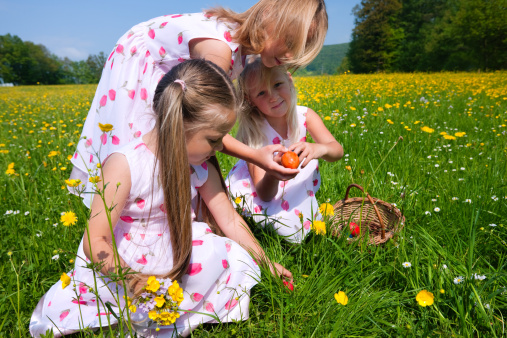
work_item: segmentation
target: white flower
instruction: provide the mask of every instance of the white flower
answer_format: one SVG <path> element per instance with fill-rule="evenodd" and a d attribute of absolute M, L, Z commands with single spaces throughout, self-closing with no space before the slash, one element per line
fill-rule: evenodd
<path fill-rule="evenodd" d="M 46 221 L 50 220 L 48 219 L 50 218 L 45 218 Z"/>
<path fill-rule="evenodd" d="M 494 196 L 490 197 L 495 201 L 498 201 L 498 197 Z"/>
<path fill-rule="evenodd" d="M 66 214 L 66 212 L 62 212 L 60 215 L 62 216 Z"/>
<path fill-rule="evenodd" d="M 13 212 L 14 216 L 16 214 L 20 214 L 18 213 L 21 211 L 17 210 Z"/>
<path fill-rule="evenodd" d="M 28 211 L 24 213 L 25 216 L 29 214 L 31 212 Z"/>
<path fill-rule="evenodd" d="M 455 283 L 453 284 L 457 284 L 455 285 L 462 283 L 464 279 L 462 276 L 457 276 L 459 277 L 454 278 L 453 282 Z"/>
<path fill-rule="evenodd" d="M 56 227 L 58 226 L 58 223 L 54 223 L 53 226 Z"/>
<path fill-rule="evenodd" d="M 57 254 L 53 256 L 52 259 L 52 260 L 56 260 L 59 259 L 59 254 Z"/>
<path fill-rule="evenodd" d="M 474 274 L 474 279 L 481 280 L 487 279 L 486 278 L 486 276 L 484 275 L 479 275 L 475 273 Z"/>
<path fill-rule="evenodd" d="M 13 213 L 13 210 L 7 210 L 5 213 L 5 215 L 9 215 Z"/>
<path fill-rule="evenodd" d="M 411 263 L 409 262 L 406 262 L 402 263 L 402 265 L 404 268 L 408 268 L 411 267 Z"/>
<path fill-rule="evenodd" d="M 452 197 L 453 202 L 454 201 L 459 200 L 459 198 L 457 197 Z"/>
<path fill-rule="evenodd" d="M 490 308 L 490 304 L 485 304 L 484 307 L 489 310 Z"/>
<path fill-rule="evenodd" d="M 494 227 L 498 226 L 497 225 L 493 223 L 492 223 L 490 224 L 489 225 L 489 226 Z"/>
<path fill-rule="evenodd" d="M 438 169 L 439 165 L 440 164 L 435 164 L 435 168 L 436 166 Z"/>
<path fill-rule="evenodd" d="M 397 204 L 396 203 L 392 203 L 392 206 L 397 207 Z"/>
<path fill-rule="evenodd" d="M 436 199 L 432 199 L 432 202 L 436 202 L 438 200 Z"/>
<path fill-rule="evenodd" d="M 466 169 L 463 167 L 461 167 L 460 170 L 464 171 Z"/>
<path fill-rule="evenodd" d="M 448 163 L 452 164 L 454 162 L 451 160 L 449 160 Z"/>
<path fill-rule="evenodd" d="M 448 268 L 446 264 L 443 264 L 442 268 L 445 269 L 447 269 Z"/>
<path fill-rule="evenodd" d="M 431 216 L 431 212 L 427 211 L 425 211 L 425 215 Z"/>
<path fill-rule="evenodd" d="M 435 208 L 434 209 L 435 212 L 440 212 L 440 208 L 437 207 Z"/>
<path fill-rule="evenodd" d="M 464 181 L 464 178 L 460 178 L 457 180 L 461 181 Z"/>
<path fill-rule="evenodd" d="M 465 203 L 472 203 L 472 200 L 471 199 L 467 199 L 466 198 Z"/>

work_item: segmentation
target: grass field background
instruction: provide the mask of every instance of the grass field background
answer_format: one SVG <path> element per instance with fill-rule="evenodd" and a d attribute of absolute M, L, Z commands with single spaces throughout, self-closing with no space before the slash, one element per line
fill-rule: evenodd
<path fill-rule="evenodd" d="M 299 104 L 309 106 L 320 114 L 328 128 L 343 146 L 346 156 L 336 163 L 320 162 L 322 185 L 317 195 L 319 202 L 333 204 L 344 196 L 346 187 L 352 183 L 360 184 L 373 196 L 396 205 L 406 217 L 405 227 L 399 235 L 382 246 L 369 246 L 363 242 L 350 242 L 346 233 L 340 237 L 311 234 L 302 245 L 288 245 L 268 231 L 255 230 L 256 235 L 270 257 L 289 268 L 294 274 L 294 292 L 287 292 L 280 282 L 264 273 L 261 283 L 253 289 L 249 321 L 236 323 L 204 326 L 193 332 L 195 336 L 262 336 L 296 337 L 349 336 L 506 336 L 507 287 L 507 72 L 489 73 L 387 74 L 296 78 Z M 69 159 L 74 151 L 95 90 L 95 85 L 45 86 L 0 88 L 0 185 L 1 189 L 0 230 L 0 337 L 28 336 L 28 325 L 32 311 L 40 298 L 64 273 L 72 268 L 76 250 L 84 230 L 88 212 L 77 197 L 68 194 L 64 182 L 72 169 Z M 415 298 L 422 289 L 434 294 L 434 305 L 421 307 Z M 65 227 L 60 221 L 61 212 L 75 211 L 79 220 L 76 225 Z M 225 175 L 237 160 L 222 154 L 218 156 Z M 348 305 L 338 304 L 333 296 L 341 290 L 348 296 Z M 394 145 L 401 135 L 403 140 Z"/>

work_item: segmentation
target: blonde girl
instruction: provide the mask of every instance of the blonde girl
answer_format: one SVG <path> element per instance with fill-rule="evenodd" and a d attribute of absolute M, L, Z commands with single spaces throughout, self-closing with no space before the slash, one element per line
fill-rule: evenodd
<path fill-rule="evenodd" d="M 122 145 L 139 138 L 152 129 L 155 121 L 151 103 L 158 81 L 173 67 L 186 60 L 203 58 L 218 64 L 233 80 L 241 72 L 247 54 L 260 54 L 263 63 L 268 67 L 285 64 L 292 68 L 304 67 L 316 56 L 322 47 L 327 30 L 327 15 L 324 0 L 261 0 L 242 14 L 220 7 L 206 10 L 200 13 L 167 15 L 152 19 L 134 26 L 120 38 L 108 58 L 72 161 L 74 168 L 71 174 L 71 179 L 79 179 L 87 184 L 87 192 L 92 191 L 88 169 L 94 167 Z M 292 178 L 298 171 L 284 168 L 273 160 L 273 152 L 285 150 L 282 146 L 271 146 L 253 150 L 227 135 L 224 139 L 224 152 L 255 164 L 281 179 Z M 84 203 L 90 207 L 91 194 L 84 194 Z"/>
<path fill-rule="evenodd" d="M 258 264 L 269 264 L 273 273 L 292 279 L 291 273 L 278 264 L 268 262 L 263 251 L 229 201 L 215 156 L 223 147 L 222 140 L 235 123 L 238 101 L 230 79 L 223 70 L 211 62 L 202 60 L 190 60 L 174 67 L 161 80 L 155 92 L 153 106 L 156 116 L 155 128 L 141 137 L 125 145 L 110 155 L 103 167 L 103 179 L 95 187 L 104 192 L 104 200 L 95 195 L 91 208 L 91 220 L 79 247 L 74 270 L 67 274 L 72 278 L 71 286 L 58 282 L 43 296 L 33 314 L 29 330 L 34 337 L 52 329 L 55 335 L 69 334 L 87 327 L 93 328 L 117 322 L 104 303 L 109 302 L 116 314 L 125 309 L 122 294 L 136 298 L 150 275 L 177 280 L 184 291 L 184 297 L 175 326 L 165 327 L 156 332 L 146 314 L 141 311 L 131 314 L 136 332 L 142 336 L 155 334 L 159 337 L 172 337 L 174 333 L 186 335 L 201 323 L 213 322 L 215 317 L 224 322 L 248 319 L 249 291 L 258 282 L 260 275 Z M 120 264 L 136 273 L 128 277 L 129 290 L 125 291 L 122 284 L 111 281 L 107 276 L 118 271 L 113 243 L 120 258 Z M 101 269 L 95 275 L 88 265 L 92 262 L 101 264 Z M 216 225 L 227 237 L 216 236 L 212 230 Z M 113 206 L 109 223 L 105 207 Z M 201 205 L 197 211 L 191 207 Z M 115 299 L 116 291 L 121 295 Z"/>
<path fill-rule="evenodd" d="M 276 177 L 258 166 L 241 160 L 233 167 L 226 180 L 231 194 L 235 199 L 235 206 L 242 208 L 245 214 L 253 215 L 255 220 L 263 226 L 269 225 L 275 229 L 277 233 L 292 242 L 301 242 L 309 231 L 314 220 L 321 219 L 315 194 L 320 187 L 321 181 L 318 166 L 318 158 L 331 162 L 339 160 L 343 155 L 343 148 L 325 126 L 321 119 L 312 109 L 296 105 L 297 95 L 290 75 L 285 67 L 279 66 L 268 68 L 257 58 L 246 66 L 239 79 L 239 86 L 245 101 L 239 113 L 239 125 L 237 139 L 255 149 L 270 145 L 283 145 L 298 155 L 301 163 L 299 174 L 289 181 L 281 181 Z M 307 132 L 312 136 L 314 143 L 306 142 Z"/>

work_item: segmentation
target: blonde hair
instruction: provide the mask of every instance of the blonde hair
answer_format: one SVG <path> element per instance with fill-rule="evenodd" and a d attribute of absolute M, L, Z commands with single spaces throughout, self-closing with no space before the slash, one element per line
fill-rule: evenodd
<path fill-rule="evenodd" d="M 232 36 L 233 40 L 253 54 L 260 54 L 264 49 L 268 29 L 271 34 L 270 39 L 282 39 L 286 44 L 287 48 L 293 55 L 292 59 L 283 60 L 286 66 L 290 69 L 305 67 L 317 56 L 322 48 L 328 27 L 328 17 L 324 0 L 261 0 L 241 14 L 222 7 L 211 8 L 205 11 L 208 16 L 213 16 L 220 20 L 239 25 Z"/>
<path fill-rule="evenodd" d="M 215 111 L 219 109 L 207 109 L 212 105 L 218 106 L 224 110 L 235 112 L 239 104 L 235 89 L 227 74 L 219 67 L 208 61 L 197 59 L 186 61 L 172 68 L 160 81 L 154 94 L 153 105 L 156 116 L 156 124 L 155 129 L 158 135 L 158 142 L 156 154 L 159 167 L 159 182 L 162 186 L 167 214 L 167 224 L 169 229 L 173 256 L 173 265 L 172 269 L 165 278 L 179 279 L 187 272 L 192 252 L 191 190 L 188 158 L 186 148 L 186 139 L 203 129 L 212 127 L 227 133 L 232 127 L 234 123 L 228 114 Z M 217 161 L 212 161 L 213 164 L 221 174 Z M 180 82 L 175 80 L 184 80 L 184 85 Z M 204 210 L 208 208 L 202 202 Z M 210 222 L 216 224 L 212 218 Z"/>
<path fill-rule="evenodd" d="M 290 80 L 285 67 L 281 66 L 270 68 L 264 66 L 259 58 L 256 58 L 247 64 L 238 79 L 239 95 L 244 99 L 240 108 L 238 115 L 238 130 L 236 138 L 242 142 L 255 149 L 261 148 L 268 141 L 262 129 L 263 124 L 267 122 L 262 112 L 250 103 L 249 91 L 259 85 L 266 85 L 270 93 L 272 77 L 278 72 L 282 72 L 285 77 L 286 76 L 290 86 L 291 98 L 286 116 L 288 128 L 288 137 L 292 144 L 299 139 L 299 130 L 297 112 L 297 97 L 294 86 Z"/>

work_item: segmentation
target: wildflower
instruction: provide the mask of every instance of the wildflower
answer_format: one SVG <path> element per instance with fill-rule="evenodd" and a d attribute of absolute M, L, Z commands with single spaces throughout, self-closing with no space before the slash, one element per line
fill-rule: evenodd
<path fill-rule="evenodd" d="M 454 134 L 456 135 L 454 136 L 458 137 L 462 137 L 467 134 L 464 132 L 458 132 Z"/>
<path fill-rule="evenodd" d="M 434 298 L 433 293 L 427 291 L 427 290 L 423 290 L 419 292 L 416 297 L 416 300 L 420 306 L 424 307 L 427 306 L 431 306 L 434 302 Z"/>
<path fill-rule="evenodd" d="M 181 288 L 176 280 L 174 280 L 172 284 L 168 289 L 167 293 L 173 300 L 173 301 L 178 303 L 179 304 L 183 301 L 184 297 L 183 296 L 183 289 Z"/>
<path fill-rule="evenodd" d="M 426 126 L 425 126 L 420 129 L 423 131 L 429 133 L 433 133 L 434 131 L 435 130 Z"/>
<path fill-rule="evenodd" d="M 472 201 L 471 199 L 467 199 L 466 198 L 465 203 L 470 203 L 471 205 Z"/>
<path fill-rule="evenodd" d="M 12 251 L 8 251 L 10 252 L 7 252 L 7 254 L 9 257 L 12 256 L 13 252 L 12 254 Z"/>
<path fill-rule="evenodd" d="M 499 200 L 498 197 L 494 196 L 490 197 L 495 201 L 498 201 Z"/>
<path fill-rule="evenodd" d="M 164 305 L 165 301 L 165 299 L 163 295 L 160 295 L 154 298 L 154 299 L 156 303 L 156 306 L 160 308 L 161 307 Z"/>
<path fill-rule="evenodd" d="M 411 263 L 409 262 L 406 262 L 402 263 L 402 265 L 404 268 L 408 268 L 411 267 Z"/>
<path fill-rule="evenodd" d="M 64 224 L 62 225 L 67 226 L 74 225 L 77 221 L 78 219 L 75 213 L 71 211 L 67 212 L 64 212 L 61 216 L 60 221 Z"/>
<path fill-rule="evenodd" d="M 7 210 L 5 213 L 5 215 L 8 215 L 13 213 L 13 210 Z"/>
<path fill-rule="evenodd" d="M 443 264 L 442 268 L 445 269 L 447 269 L 448 268 L 446 264 Z"/>
<path fill-rule="evenodd" d="M 490 308 L 490 304 L 485 304 L 484 307 L 485 308 L 489 310 Z"/>
<path fill-rule="evenodd" d="M 71 279 L 65 272 L 61 275 L 60 279 L 62 282 L 62 289 L 65 289 L 70 283 Z"/>
<path fill-rule="evenodd" d="M 151 276 L 148 278 L 147 285 L 145 288 L 147 291 L 155 292 L 159 289 L 160 285 L 159 281 L 157 280 L 155 276 Z"/>
<path fill-rule="evenodd" d="M 130 312 L 135 313 L 136 313 L 137 310 L 136 305 L 133 304 L 129 306 L 129 308 Z"/>
<path fill-rule="evenodd" d="M 337 302 L 338 303 L 343 305 L 347 305 L 348 301 L 348 297 L 347 296 L 343 291 L 339 291 L 339 292 L 334 294 L 334 297 Z"/>
<path fill-rule="evenodd" d="M 486 279 L 486 276 L 484 275 L 479 275 L 475 273 L 474 274 L 474 279 L 478 280 L 482 280 Z"/>
<path fill-rule="evenodd" d="M 463 167 L 461 167 L 460 170 L 464 171 L 466 169 Z"/>
<path fill-rule="evenodd" d="M 452 136 L 453 135 L 449 135 L 445 134 L 447 135 L 443 135 L 444 139 L 449 140 L 456 140 L 456 137 Z"/>
<path fill-rule="evenodd" d="M 440 289 L 440 293 L 443 294 L 445 293 L 445 290 L 444 289 Z"/>
<path fill-rule="evenodd" d="M 346 168 L 345 166 L 346 170 L 351 171 L 352 167 L 351 169 L 351 166 L 346 166 Z"/>
<path fill-rule="evenodd" d="M 113 130 L 113 125 L 109 124 L 104 124 L 98 123 L 98 125 L 101 131 L 104 132 L 108 132 L 112 130 Z"/>
<path fill-rule="evenodd" d="M 431 212 L 427 211 L 425 211 L 425 215 L 431 216 Z"/>
<path fill-rule="evenodd" d="M 318 234 L 325 235 L 326 233 L 326 227 L 325 222 L 317 220 L 312 223 L 312 229 Z"/>
<path fill-rule="evenodd" d="M 328 203 L 322 203 L 319 208 L 319 210 L 323 216 L 333 216 L 334 214 L 334 209 L 332 205 Z"/>
<path fill-rule="evenodd" d="M 236 204 L 240 204 L 242 200 L 241 197 L 236 197 L 235 202 Z"/>
<path fill-rule="evenodd" d="M 101 180 L 102 179 L 98 176 L 94 176 L 89 178 L 89 182 L 94 183 L 99 183 Z"/>
<path fill-rule="evenodd" d="M 70 187 L 77 187 L 81 182 L 81 180 L 77 179 L 72 179 L 68 180 L 65 180 L 65 183 Z"/>
<path fill-rule="evenodd" d="M 440 208 L 437 207 L 435 208 L 434 209 L 435 212 L 440 212 Z"/>
<path fill-rule="evenodd" d="M 50 154 L 49 152 L 48 157 L 53 157 L 59 155 L 59 152 L 57 151 L 50 151 Z"/>
<path fill-rule="evenodd" d="M 58 260 L 59 259 L 59 255 L 57 254 L 53 256 L 52 259 L 53 260 Z"/>
<path fill-rule="evenodd" d="M 457 276 L 459 277 L 454 278 L 453 282 L 457 285 L 457 284 L 461 284 L 464 280 L 465 279 L 461 276 Z"/>
<path fill-rule="evenodd" d="M 492 223 L 490 224 L 489 225 L 489 226 L 494 227 L 498 226 L 497 225 L 493 223 Z"/>
<path fill-rule="evenodd" d="M 453 202 L 454 201 L 459 200 L 459 198 L 457 197 L 452 197 Z"/>

